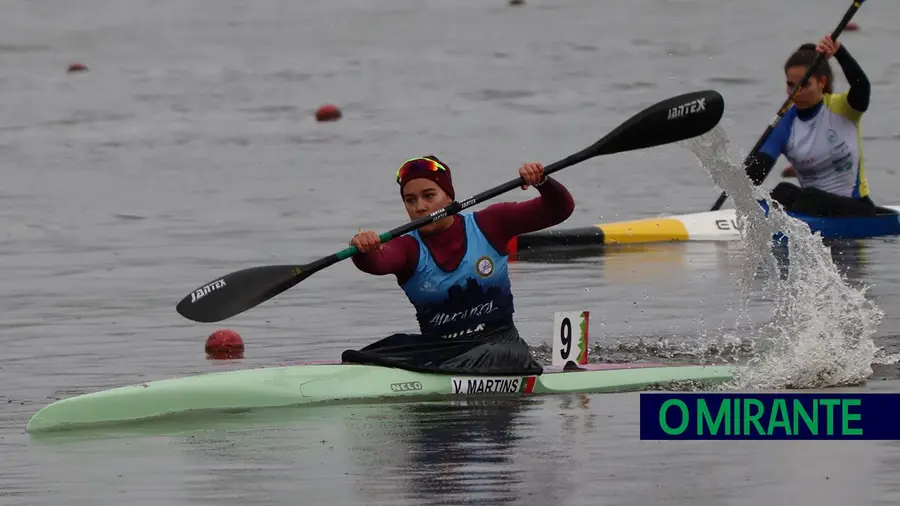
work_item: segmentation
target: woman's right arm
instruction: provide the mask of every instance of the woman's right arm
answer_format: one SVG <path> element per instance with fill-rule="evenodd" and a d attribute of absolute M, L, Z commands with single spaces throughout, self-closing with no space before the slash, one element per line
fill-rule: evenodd
<path fill-rule="evenodd" d="M 416 240 L 408 235 L 397 238 L 385 244 L 381 244 L 377 233 L 372 230 L 358 233 L 349 243 L 361 252 L 351 258 L 359 270 L 370 274 L 379 275 L 395 274 L 399 276 L 409 271 L 410 264 L 414 270 L 418 255 L 418 249 Z"/>
<path fill-rule="evenodd" d="M 765 179 L 782 153 L 790 135 L 789 123 L 790 119 L 782 118 L 770 134 L 757 154 L 751 157 L 750 163 L 744 168 L 747 175 L 756 186 L 760 185 Z"/>
<path fill-rule="evenodd" d="M 752 158 L 751 163 L 746 168 L 746 175 L 750 178 L 754 185 L 760 185 L 773 167 L 776 161 L 777 160 L 766 153 L 761 152 Z"/>

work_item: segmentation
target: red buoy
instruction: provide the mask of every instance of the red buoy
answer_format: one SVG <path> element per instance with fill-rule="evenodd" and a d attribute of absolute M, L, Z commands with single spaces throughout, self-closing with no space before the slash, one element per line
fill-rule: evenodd
<path fill-rule="evenodd" d="M 88 68 L 85 64 L 81 63 L 73 63 L 69 65 L 67 73 L 85 72 L 89 69 Z"/>
<path fill-rule="evenodd" d="M 209 336 L 206 342 L 205 348 L 208 358 L 217 359 L 230 359 L 243 358 L 244 347 L 244 343 L 240 335 L 235 331 L 228 329 L 218 329 Z"/>
<path fill-rule="evenodd" d="M 316 119 L 321 122 L 322 121 L 336 121 L 342 117 L 342 113 L 338 107 L 334 105 L 330 104 L 325 104 L 318 108 L 316 112 Z"/>

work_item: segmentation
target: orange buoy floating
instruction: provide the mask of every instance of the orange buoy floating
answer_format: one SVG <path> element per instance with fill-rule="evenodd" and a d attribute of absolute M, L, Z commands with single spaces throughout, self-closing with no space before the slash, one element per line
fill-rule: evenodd
<path fill-rule="evenodd" d="M 85 72 L 89 69 L 88 68 L 85 64 L 76 62 L 77 63 L 71 63 L 68 67 L 67 73 Z"/>
<path fill-rule="evenodd" d="M 316 112 L 316 119 L 321 122 L 326 121 L 336 121 L 342 117 L 342 113 L 340 109 L 336 106 L 331 104 L 325 104 L 318 108 Z"/>
<path fill-rule="evenodd" d="M 208 358 L 213 359 L 234 359 L 243 358 L 244 348 L 244 343 L 240 335 L 235 331 L 228 329 L 219 329 L 210 334 L 206 341 L 205 350 Z"/>

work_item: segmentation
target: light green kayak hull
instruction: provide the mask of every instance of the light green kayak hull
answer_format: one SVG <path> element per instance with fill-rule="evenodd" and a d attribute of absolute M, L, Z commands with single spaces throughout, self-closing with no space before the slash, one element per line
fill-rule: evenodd
<path fill-rule="evenodd" d="M 299 364 L 214 373 L 156 381 L 106 390 L 60 400 L 42 408 L 30 420 L 26 429 L 30 433 L 136 421 L 204 411 L 225 411 L 318 404 L 332 402 L 368 402 L 385 399 L 410 400 L 440 397 L 619 392 L 638 391 L 653 385 L 690 381 L 705 384 L 717 384 L 731 379 L 734 371 L 730 366 L 687 366 L 590 364 L 585 370 L 564 372 L 556 368 L 546 368 L 544 374 L 536 376 L 502 376 L 498 377 L 430 374 L 376 366 L 344 364 Z"/>

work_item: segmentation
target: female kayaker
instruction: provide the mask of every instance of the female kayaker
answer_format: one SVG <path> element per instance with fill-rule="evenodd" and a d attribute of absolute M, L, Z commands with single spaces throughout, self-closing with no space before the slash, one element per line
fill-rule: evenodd
<path fill-rule="evenodd" d="M 358 351 L 346 351 L 342 357 L 345 362 L 374 363 L 418 370 L 486 374 L 540 374 L 542 370 L 519 335 L 513 322 L 514 304 L 507 268 L 507 245 L 514 236 L 554 226 L 566 220 L 574 210 L 573 198 L 562 184 L 544 175 L 542 163 L 525 163 L 517 171 L 526 183 L 522 189 L 534 186 L 541 193 L 537 198 L 522 202 L 497 203 L 473 213 L 462 213 L 447 217 L 381 245 L 376 231 L 362 231 L 349 242 L 361 252 L 352 259 L 361 271 L 376 275 L 393 274 L 415 308 L 421 334 L 395 334 Z M 415 220 L 452 203 L 455 197 L 450 168 L 434 155 L 407 160 L 395 175 L 409 220 Z"/>
<path fill-rule="evenodd" d="M 843 216 L 874 215 L 877 209 L 869 195 L 869 189 L 865 174 L 860 136 L 860 119 L 869 106 L 870 96 L 870 82 L 860 66 L 843 45 L 827 35 L 817 44 L 803 44 L 787 60 L 784 66 L 787 88 L 789 93 L 802 78 L 817 57 L 817 53 L 823 53 L 827 59 L 816 67 L 807 84 L 800 91 L 753 161 L 747 168 L 747 174 L 757 185 L 782 153 L 790 161 L 793 170 L 783 174 L 797 176 L 800 186 L 785 182 L 778 184 L 771 192 L 771 197 L 789 211 L 816 216 Z M 838 61 L 850 86 L 846 93 L 835 93 L 833 89 L 834 76 L 827 60 L 833 56 Z"/>

